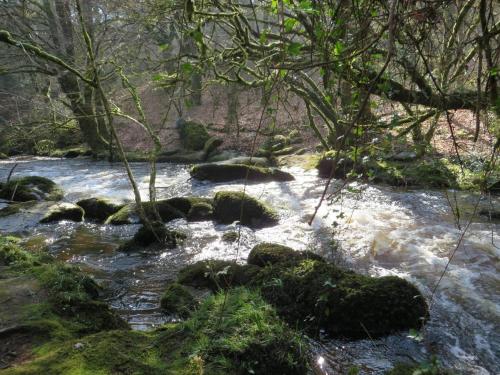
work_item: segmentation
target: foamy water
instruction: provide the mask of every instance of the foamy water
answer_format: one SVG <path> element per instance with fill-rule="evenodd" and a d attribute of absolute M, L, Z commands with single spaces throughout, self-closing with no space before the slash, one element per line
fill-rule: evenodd
<path fill-rule="evenodd" d="M 168 225 L 184 230 L 189 238 L 178 248 L 153 254 L 123 254 L 115 252 L 118 242 L 133 235 L 138 226 L 132 225 L 116 227 L 82 223 L 36 224 L 38 217 L 26 218 L 13 217 L 0 219 L 0 230 L 35 236 L 61 259 L 80 264 L 95 275 L 106 288 L 108 301 L 137 329 L 147 329 L 173 318 L 164 316 L 158 309 L 159 297 L 166 283 L 174 278 L 178 269 L 187 263 L 208 258 L 245 260 L 254 244 L 264 241 L 273 241 L 299 249 L 309 249 L 355 270 L 373 275 L 398 275 L 416 284 L 428 299 L 462 234 L 479 196 L 457 192 L 456 199 L 461 210 L 460 229 L 456 224 L 446 196 L 452 196 L 454 192 L 426 191 L 400 191 L 386 187 L 352 184 L 349 189 L 328 199 L 321 207 L 311 226 L 307 224 L 321 195 L 325 181 L 317 177 L 315 171 L 289 168 L 296 180 L 292 182 L 253 184 L 244 187 L 248 193 L 271 204 L 280 213 L 280 224 L 274 227 L 257 230 L 242 228 L 242 239 L 239 246 L 222 242 L 222 233 L 236 226 L 215 224 L 211 222 L 189 223 L 179 219 Z M 500 322 L 499 285 L 500 225 L 475 216 L 435 294 L 430 320 L 424 329 L 422 341 L 416 341 L 405 333 L 377 340 L 346 341 L 326 339 L 312 342 L 318 361 L 316 366 L 323 373 L 336 374 L 354 364 L 358 364 L 362 374 L 381 374 L 397 362 L 424 359 L 435 353 L 448 366 L 467 374 L 499 374 Z M 65 200 L 72 202 L 91 196 L 108 197 L 118 202 L 132 200 L 133 196 L 122 166 L 83 159 L 68 160 L 35 160 L 19 162 L 14 175 L 38 175 L 50 178 L 61 185 L 66 193 Z M 186 195 L 211 196 L 219 190 L 243 190 L 243 183 L 219 184 L 191 181 L 186 166 L 159 164 L 157 185 L 159 198 Z M 133 162 L 133 169 L 145 200 L 148 187 L 147 165 Z M 4 178 L 12 166 L 10 162 L 0 162 L 0 179 Z M 499 198 L 489 201 L 483 198 L 478 207 L 500 206 Z M 330 191 L 335 192 L 340 186 L 334 183 Z"/>

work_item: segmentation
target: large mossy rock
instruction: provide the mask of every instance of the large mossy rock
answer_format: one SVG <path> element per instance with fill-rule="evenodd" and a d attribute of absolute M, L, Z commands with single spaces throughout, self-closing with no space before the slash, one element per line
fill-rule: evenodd
<path fill-rule="evenodd" d="M 257 157 L 241 156 L 237 156 L 239 157 L 234 157 L 220 162 L 217 164 L 231 164 L 242 165 L 240 164 L 254 166 L 265 168 L 271 166 L 271 163 L 269 159 L 264 157 Z"/>
<path fill-rule="evenodd" d="M 177 283 L 173 283 L 168 285 L 160 300 L 160 306 L 166 313 L 178 315 L 179 317 L 184 318 L 188 317 L 194 310 L 198 304 L 197 301 L 186 287 Z"/>
<path fill-rule="evenodd" d="M 119 205 L 114 203 L 108 199 L 104 198 L 99 198 L 95 197 L 81 200 L 76 203 L 79 206 L 85 211 L 85 219 L 93 220 L 101 223 L 105 221 L 108 217 L 112 215 L 121 209 L 124 205 Z"/>
<path fill-rule="evenodd" d="M 18 179 L 12 180 L 2 185 L 0 191 L 0 198 L 8 200 L 19 201 L 21 202 L 34 200 L 43 201 L 41 200 L 56 201 L 62 199 L 63 195 L 62 189 L 55 183 L 49 179 L 38 176 L 28 176 Z"/>
<path fill-rule="evenodd" d="M 206 143 L 210 138 L 205 126 L 200 123 L 192 121 L 186 121 L 181 119 L 177 122 L 177 126 L 182 144 L 184 149 L 194 151 L 199 151 L 203 150 Z"/>
<path fill-rule="evenodd" d="M 5 154 L 1 152 L 0 153 L 0 160 L 4 160 L 8 159 L 8 156 Z"/>
<path fill-rule="evenodd" d="M 210 137 L 205 143 L 203 149 L 204 154 L 204 158 L 205 160 L 212 154 L 216 151 L 218 147 L 219 147 L 223 144 L 223 140 L 217 137 Z"/>
<path fill-rule="evenodd" d="M 142 250 L 152 246 L 161 247 L 174 248 L 187 237 L 184 233 L 166 228 L 164 224 L 160 222 L 151 222 L 149 226 L 145 225 L 141 226 L 132 239 L 124 243 L 118 250 L 128 252 Z"/>
<path fill-rule="evenodd" d="M 244 179 L 251 181 L 291 181 L 295 179 L 290 173 L 282 171 L 278 169 L 270 168 L 266 168 L 243 164 L 233 164 L 211 163 L 212 164 L 195 165 L 190 172 L 192 177 L 199 180 L 206 180 L 216 182 L 225 182 Z"/>
<path fill-rule="evenodd" d="M 277 224 L 279 219 L 277 213 L 272 209 L 263 203 L 254 198 L 247 195 L 242 192 L 223 191 L 215 193 L 214 202 L 214 217 L 219 223 L 230 224 L 238 220 L 241 224 L 256 228 L 271 226 Z"/>
<path fill-rule="evenodd" d="M 180 218 L 185 218 L 192 221 L 207 220 L 211 219 L 212 215 L 212 200 L 208 198 L 198 197 L 176 197 L 163 200 L 158 200 L 156 204 L 160 218 L 165 222 Z M 107 224 L 117 225 L 130 224 L 136 224 L 141 222 L 137 211 L 137 207 L 135 203 L 131 203 L 124 206 L 106 220 Z M 146 214 L 150 219 L 155 220 L 153 208 L 151 202 L 143 202 L 143 206 Z"/>
<path fill-rule="evenodd" d="M 208 288 L 213 290 L 224 289 L 230 287 L 244 285 L 250 285 L 260 270 L 259 267 L 252 265 L 241 265 L 233 262 L 220 260 L 206 260 L 194 263 L 185 267 L 180 271 L 177 279 L 179 283 L 199 288 Z"/>
<path fill-rule="evenodd" d="M 322 258 L 318 255 L 310 251 L 296 251 L 289 247 L 283 245 L 272 243 L 261 243 L 253 247 L 247 259 L 248 264 L 251 264 L 262 267 L 275 264 L 293 261 L 298 261 L 308 259 L 322 261 Z"/>
<path fill-rule="evenodd" d="M 339 157 L 335 163 L 336 156 L 336 152 L 327 152 L 320 158 L 316 166 L 319 176 L 323 178 L 328 178 L 345 179 L 349 173 L 355 169 L 355 164 L 353 160 L 347 157 Z M 355 171 L 360 172 L 358 165 Z"/>
<path fill-rule="evenodd" d="M 74 204 L 68 203 L 58 203 L 50 208 L 46 215 L 39 221 L 42 223 L 48 223 L 66 220 L 78 222 L 82 222 L 84 215 L 84 210 L 80 207 Z"/>
<path fill-rule="evenodd" d="M 351 338 L 377 337 L 408 329 L 420 329 L 428 313 L 426 301 L 416 287 L 401 278 L 391 276 L 375 278 L 354 273 L 317 260 L 304 260 L 297 262 L 284 263 L 271 267 L 266 267 L 259 275 L 262 296 L 277 309 L 278 313 L 293 325 L 298 324 L 314 334 L 321 329 L 333 336 Z"/>

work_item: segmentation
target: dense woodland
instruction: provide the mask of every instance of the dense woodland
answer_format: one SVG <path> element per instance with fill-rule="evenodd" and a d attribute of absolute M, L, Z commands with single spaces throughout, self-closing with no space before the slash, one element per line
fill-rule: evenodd
<path fill-rule="evenodd" d="M 0 374 L 493 374 L 500 371 L 499 305 L 498 252 L 500 245 L 500 71 L 500 4 L 492 0 L 143 0 L 0 0 Z M 116 301 L 134 294 L 133 277 L 156 266 L 144 283 L 143 297 L 152 295 L 151 307 L 143 308 Z M 151 310 L 158 323 L 141 325 L 129 316 Z M 371 362 L 356 349 L 370 344 Z M 119 265 L 124 254 L 136 267 Z M 95 266 L 111 260 L 119 266 Z"/>

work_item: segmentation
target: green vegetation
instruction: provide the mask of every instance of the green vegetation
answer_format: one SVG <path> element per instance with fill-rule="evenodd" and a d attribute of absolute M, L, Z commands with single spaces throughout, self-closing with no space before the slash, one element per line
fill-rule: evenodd
<path fill-rule="evenodd" d="M 189 317 L 196 307 L 198 303 L 196 300 L 186 287 L 177 283 L 173 283 L 168 285 L 166 289 L 161 298 L 160 303 L 161 308 L 166 312 L 170 314 L 175 314 L 183 318 Z"/>
<path fill-rule="evenodd" d="M 214 202 L 214 216 L 217 221 L 228 224 L 238 221 L 242 224 L 254 227 L 274 226 L 278 221 L 278 216 L 274 210 L 261 202 L 241 192 L 224 191 L 215 193 Z"/>
<path fill-rule="evenodd" d="M 315 335 L 322 329 L 332 336 L 351 338 L 378 337 L 399 331 L 411 329 L 420 329 L 428 314 L 426 301 L 416 287 L 401 278 L 391 276 L 375 278 L 344 270 L 326 262 L 317 255 L 307 252 L 295 252 L 291 249 L 280 245 L 265 243 L 257 246 L 253 249 L 247 265 L 243 265 L 217 260 L 197 262 L 182 269 L 177 277 L 179 283 L 196 287 L 209 288 L 213 290 L 224 289 L 233 286 L 244 286 L 256 288 L 265 300 L 274 306 L 279 315 L 291 325 L 301 327 Z"/>
<path fill-rule="evenodd" d="M 241 288 L 211 296 L 195 309 L 197 303 L 183 286 L 172 284 L 168 287 L 162 299 L 162 306 L 183 316 L 192 315 L 186 322 L 167 325 L 155 331 L 143 332 L 132 331 L 104 304 L 97 299 L 99 288 L 94 281 L 75 268 L 52 260 L 48 264 L 43 253 L 30 254 L 19 247 L 16 239 L 0 237 L 0 266 L 9 267 L 0 281 L 0 296 L 9 298 L 12 303 L 0 305 L 0 317 L 14 326 L 1 334 L 13 343 L 9 350 L 16 351 L 22 360 L 1 372 L 7 375 L 70 374 L 86 375 L 97 374 L 183 374 L 187 375 L 208 374 L 304 374 L 308 369 L 307 345 L 300 336 L 279 320 L 273 308 L 262 300 L 258 293 Z M 20 292 L 24 287 L 34 293 Z"/>
<path fill-rule="evenodd" d="M 0 194 L 0 198 L 8 200 L 19 201 L 21 202 L 35 200 L 60 200 L 63 196 L 63 192 L 59 186 L 52 181 L 46 178 L 37 176 L 28 176 L 9 181 L 1 186 Z"/>
<path fill-rule="evenodd" d="M 193 178 L 200 180 L 206 180 L 216 182 L 224 182 L 245 179 L 252 181 L 290 181 L 295 180 L 293 176 L 287 172 L 282 171 L 273 168 L 259 167 L 251 165 L 241 164 L 233 164 L 214 163 L 208 164 L 197 165 L 192 168 L 190 173 Z"/>
<path fill-rule="evenodd" d="M 322 261 L 322 258 L 316 254 L 310 251 L 296 251 L 289 247 L 283 245 L 272 243 L 260 243 L 253 248 L 250 253 L 247 260 L 248 264 L 252 264 L 261 267 L 265 267 L 263 266 L 293 261 L 298 261 L 308 259 Z"/>

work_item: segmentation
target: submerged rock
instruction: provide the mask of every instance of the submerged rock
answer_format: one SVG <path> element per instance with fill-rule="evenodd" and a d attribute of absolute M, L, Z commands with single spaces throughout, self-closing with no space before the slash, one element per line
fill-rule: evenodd
<path fill-rule="evenodd" d="M 33 200 L 42 201 L 42 200 L 55 201 L 62 199 L 63 195 L 62 189 L 55 183 L 49 179 L 37 176 L 28 176 L 9 181 L 9 183 L 2 184 L 0 191 L 0 198 L 8 200 L 24 202 Z"/>
<path fill-rule="evenodd" d="M 74 204 L 68 203 L 60 203 L 51 207 L 47 213 L 40 221 L 40 223 L 49 223 L 64 220 L 68 220 L 78 222 L 82 222 L 84 214 L 84 210 L 80 207 Z"/>
<path fill-rule="evenodd" d="M 181 140 L 183 146 L 186 150 L 199 151 L 203 150 L 206 143 L 210 138 L 210 136 L 207 131 L 204 125 L 200 123 L 193 121 L 186 121 L 181 119 L 177 121 L 177 126 Z"/>
<path fill-rule="evenodd" d="M 250 253 L 247 260 L 248 264 L 252 264 L 258 266 L 263 267 L 267 265 L 271 265 L 285 262 L 298 261 L 308 259 L 322 261 L 322 258 L 318 255 L 309 251 L 296 251 L 289 247 L 283 245 L 272 243 L 260 243 L 253 248 Z"/>
<path fill-rule="evenodd" d="M 210 164 L 197 165 L 192 168 L 190 173 L 193 178 L 200 180 L 206 180 L 216 182 L 224 182 L 243 179 L 247 179 L 250 181 L 291 181 L 295 179 L 290 173 L 282 171 L 278 169 L 258 167 L 244 164 L 231 164 L 214 163 Z"/>
<path fill-rule="evenodd" d="M 161 298 L 160 303 L 161 308 L 166 312 L 170 314 L 175 314 L 183 318 L 187 318 L 194 310 L 197 305 L 198 304 L 196 300 L 186 287 L 180 284 L 176 283 L 171 283 L 166 289 Z"/>
<path fill-rule="evenodd" d="M 241 192 L 224 191 L 215 193 L 214 202 L 214 218 L 219 222 L 229 224 L 238 221 L 243 225 L 257 228 L 275 225 L 279 219 L 277 213 L 272 209 L 260 201 Z"/>
<path fill-rule="evenodd" d="M 104 222 L 107 218 L 115 213 L 120 210 L 124 206 L 116 204 L 105 198 L 99 198 L 95 197 L 81 200 L 76 203 L 79 206 L 85 211 L 85 218 L 99 222 Z"/>

